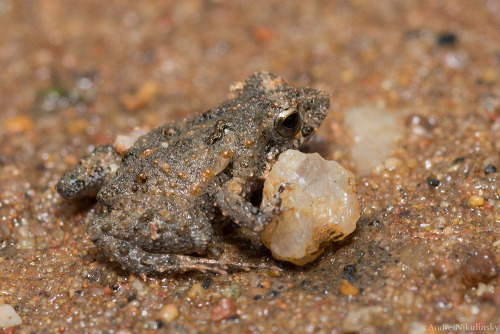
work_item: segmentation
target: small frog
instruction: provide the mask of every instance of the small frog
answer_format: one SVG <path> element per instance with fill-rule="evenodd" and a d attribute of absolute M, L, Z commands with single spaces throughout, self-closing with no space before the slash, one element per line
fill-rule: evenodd
<path fill-rule="evenodd" d="M 186 272 L 192 270 L 223 273 L 228 269 L 245 269 L 245 265 L 224 262 L 199 256 L 211 244 L 214 231 L 213 224 L 228 218 L 245 228 L 258 233 L 264 230 L 274 217 L 282 212 L 280 195 L 284 187 L 279 190 L 269 205 L 260 209 L 250 204 L 251 195 L 262 190 L 264 180 L 280 153 L 288 149 L 297 148 L 315 133 L 328 113 L 329 98 L 326 93 L 313 89 L 292 87 L 279 77 L 269 73 L 256 73 L 245 81 L 233 85 L 228 99 L 217 107 L 190 119 L 157 128 L 139 138 L 130 148 L 119 154 L 112 144 L 98 147 L 72 170 L 66 171 L 55 187 L 61 196 L 68 199 L 97 196 L 98 214 L 88 224 L 87 233 L 92 241 L 111 259 L 130 271 L 143 276 Z"/>

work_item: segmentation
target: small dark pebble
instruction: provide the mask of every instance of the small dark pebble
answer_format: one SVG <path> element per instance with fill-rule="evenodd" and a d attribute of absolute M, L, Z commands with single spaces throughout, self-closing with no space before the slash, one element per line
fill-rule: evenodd
<path fill-rule="evenodd" d="M 262 284 L 258 283 L 256 286 L 259 288 L 263 288 L 264 286 Z"/>
<path fill-rule="evenodd" d="M 348 265 L 344 267 L 343 272 L 343 278 L 349 281 L 352 281 L 354 278 L 354 274 L 356 273 L 356 269 L 355 265 Z"/>
<path fill-rule="evenodd" d="M 357 270 L 355 265 L 346 265 L 343 270 L 345 272 L 349 272 L 353 273 L 357 271 L 355 270 Z"/>
<path fill-rule="evenodd" d="M 455 159 L 454 159 L 453 163 L 455 164 L 458 163 L 463 162 L 465 161 L 465 157 L 459 157 Z"/>
<path fill-rule="evenodd" d="M 497 169 L 494 165 L 490 164 L 485 167 L 484 172 L 487 174 L 495 173 L 497 170 Z"/>
<path fill-rule="evenodd" d="M 165 325 L 164 321 L 160 320 L 162 319 L 157 319 L 156 322 L 156 328 L 159 329 L 164 327 Z"/>
<path fill-rule="evenodd" d="M 81 290 L 77 290 L 73 293 L 75 293 L 75 295 L 79 295 L 83 292 Z"/>
<path fill-rule="evenodd" d="M 211 283 L 211 279 L 209 278 L 207 278 L 203 280 L 202 285 L 202 286 L 205 290 L 208 289 Z"/>
<path fill-rule="evenodd" d="M 14 308 L 15 311 L 18 311 L 19 309 L 19 305 L 15 305 Z"/>
<path fill-rule="evenodd" d="M 304 288 L 306 288 L 310 286 L 311 282 L 311 281 L 306 279 L 301 282 L 301 286 Z"/>
<path fill-rule="evenodd" d="M 488 249 L 484 249 L 471 256 L 469 260 L 464 264 L 462 265 L 461 270 L 463 281 L 467 286 L 472 287 L 477 286 L 479 282 L 487 283 L 498 275 L 498 270 L 494 254 Z"/>
<path fill-rule="evenodd" d="M 402 210 L 404 211 L 400 212 L 399 217 L 402 218 L 409 218 L 411 213 L 411 211 L 409 210 Z M 439 185 L 439 180 L 438 183 Z"/>
<path fill-rule="evenodd" d="M 455 46 L 458 40 L 457 36 L 453 33 L 449 32 L 444 32 L 439 35 L 438 38 L 437 42 L 439 46 Z"/>
<path fill-rule="evenodd" d="M 270 296 L 273 298 L 277 297 L 279 295 L 278 291 L 274 290 L 273 289 L 270 293 Z"/>
<path fill-rule="evenodd" d="M 136 295 L 134 293 L 130 295 L 127 299 L 128 302 L 131 302 L 137 299 Z"/>
<path fill-rule="evenodd" d="M 254 295 L 254 300 L 259 300 L 263 297 L 260 295 L 256 295 L 255 297 Z"/>
<path fill-rule="evenodd" d="M 427 178 L 427 182 L 430 186 L 435 187 L 439 186 L 440 185 L 440 181 L 438 179 L 432 178 Z"/>

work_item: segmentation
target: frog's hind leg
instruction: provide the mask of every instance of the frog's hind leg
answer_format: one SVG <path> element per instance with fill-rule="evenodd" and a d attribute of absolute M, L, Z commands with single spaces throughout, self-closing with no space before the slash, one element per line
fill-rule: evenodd
<path fill-rule="evenodd" d="M 172 254 L 156 253 L 145 251 L 141 247 L 124 240 L 120 240 L 112 236 L 107 235 L 97 240 L 93 240 L 103 251 L 105 255 L 109 257 L 110 261 L 118 263 L 125 269 L 130 271 L 140 276 L 160 276 L 172 274 L 183 273 L 190 271 L 206 272 L 226 275 L 228 271 L 248 271 L 255 266 L 243 263 L 235 262 L 227 262 L 190 255 Z"/>
<path fill-rule="evenodd" d="M 162 208 L 162 204 L 151 199 L 145 207 L 135 205 L 131 211 L 112 210 L 104 212 L 89 222 L 87 233 L 92 241 L 97 245 L 110 260 L 116 262 L 126 269 L 139 275 L 155 276 L 192 271 L 207 272 L 224 274 L 229 270 L 249 270 L 252 266 L 247 264 L 228 262 L 205 258 L 194 255 L 207 249 L 211 241 L 213 233 L 212 226 L 202 211 L 193 207 L 187 209 L 170 211 Z"/>
<path fill-rule="evenodd" d="M 63 197 L 69 199 L 75 199 L 87 197 L 94 197 L 102 186 L 107 175 L 116 170 L 121 161 L 121 156 L 118 154 L 113 145 L 98 146 L 90 155 L 83 158 L 74 169 L 66 171 L 63 176 L 58 182 L 56 186 L 57 192 Z"/>

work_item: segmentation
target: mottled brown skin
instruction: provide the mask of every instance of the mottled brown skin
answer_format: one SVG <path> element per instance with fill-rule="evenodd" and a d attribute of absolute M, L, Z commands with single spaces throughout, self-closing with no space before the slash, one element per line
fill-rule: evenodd
<path fill-rule="evenodd" d="M 268 73 L 256 73 L 244 83 L 235 84 L 227 101 L 195 118 L 157 128 L 140 138 L 121 157 L 111 145 L 99 147 L 72 170 L 66 172 L 57 185 L 58 193 L 67 199 L 97 195 L 100 213 L 89 223 L 87 232 L 93 242 L 110 258 L 134 273 L 145 275 L 184 272 L 190 270 L 221 272 L 234 268 L 245 269 L 245 265 L 226 263 L 194 255 L 206 250 L 212 240 L 213 232 L 212 224 L 225 216 L 255 232 L 261 232 L 280 211 L 280 190 L 270 205 L 260 210 L 248 201 L 254 191 L 261 191 L 264 179 L 281 152 L 291 148 L 297 148 L 317 130 L 328 112 L 329 99 L 326 93 L 308 88 L 294 88 L 275 75 Z"/>

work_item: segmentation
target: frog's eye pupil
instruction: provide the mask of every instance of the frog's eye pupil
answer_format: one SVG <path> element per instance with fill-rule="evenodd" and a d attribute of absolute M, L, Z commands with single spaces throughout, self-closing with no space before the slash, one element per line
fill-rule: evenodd
<path fill-rule="evenodd" d="M 298 113 L 295 112 L 289 115 L 283 120 L 282 125 L 283 126 L 289 129 L 294 130 L 297 125 L 299 118 Z"/>
<path fill-rule="evenodd" d="M 292 137 L 300 130 L 301 122 L 300 114 L 294 109 L 288 109 L 280 112 L 275 122 L 276 131 L 283 137 L 288 138 Z"/>

